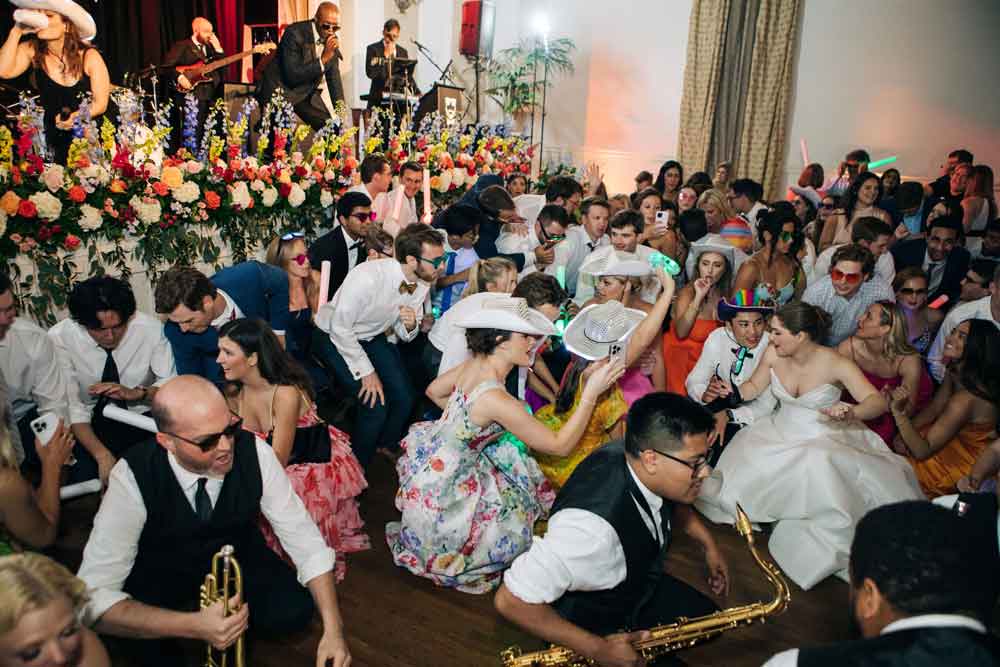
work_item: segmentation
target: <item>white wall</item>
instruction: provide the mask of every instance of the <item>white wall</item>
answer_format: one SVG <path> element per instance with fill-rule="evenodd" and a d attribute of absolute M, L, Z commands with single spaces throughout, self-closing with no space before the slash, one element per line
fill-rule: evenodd
<path fill-rule="evenodd" d="M 810 160 L 821 162 L 828 171 L 835 169 L 845 153 L 854 148 L 865 147 L 875 159 L 898 154 L 896 166 L 906 178 L 933 179 L 949 150 L 968 147 L 979 162 L 1000 170 L 1000 109 L 996 89 L 1000 60 L 1000 3 L 995 0 L 843 0 L 834 4 L 825 0 L 806 0 L 786 170 L 789 181 L 796 181 L 802 166 L 798 139 L 806 139 Z"/>

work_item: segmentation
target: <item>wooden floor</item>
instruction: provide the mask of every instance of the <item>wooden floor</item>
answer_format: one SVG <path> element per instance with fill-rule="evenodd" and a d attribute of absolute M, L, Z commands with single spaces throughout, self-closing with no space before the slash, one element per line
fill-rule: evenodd
<path fill-rule="evenodd" d="M 501 619 L 492 607 L 492 596 L 476 596 L 439 588 L 394 566 L 384 539 L 384 523 L 398 517 L 393 505 L 396 482 L 395 471 L 385 459 L 378 457 L 369 471 L 370 487 L 362 497 L 362 513 L 372 540 L 372 550 L 348 555 L 347 577 L 338 590 L 355 667 L 384 667 L 499 666 L 499 651 L 516 643 L 527 649 L 542 648 L 538 642 Z M 807 593 L 792 585 L 792 602 L 786 614 L 760 625 L 732 631 L 715 640 L 683 652 L 679 657 L 691 665 L 758 666 L 775 652 L 791 647 L 832 641 L 849 637 L 846 584 L 831 578 Z M 709 526 L 729 559 L 734 587 L 728 599 L 719 601 L 722 608 L 770 598 L 773 593 L 746 549 L 745 543 L 730 526 Z M 314 649 L 320 630 L 318 619 L 308 631 L 278 642 L 257 642 L 252 649 L 253 667 L 286 667 L 314 665 Z M 61 537 L 55 556 L 74 567 L 78 564 L 97 503 L 96 495 L 68 503 L 64 515 L 68 532 Z M 697 548 L 681 536 L 670 549 L 671 573 L 704 590 L 702 564 Z M 766 539 L 761 539 L 761 548 L 766 554 Z"/>

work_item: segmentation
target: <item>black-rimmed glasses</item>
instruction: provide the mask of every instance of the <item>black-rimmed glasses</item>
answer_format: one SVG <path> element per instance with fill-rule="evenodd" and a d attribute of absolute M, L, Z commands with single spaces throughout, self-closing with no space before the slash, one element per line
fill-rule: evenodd
<path fill-rule="evenodd" d="M 181 440 L 197 447 L 203 452 L 207 453 L 215 448 L 222 437 L 232 438 L 241 430 L 243 423 L 243 419 L 234 413 L 230 413 L 236 418 L 236 421 L 231 423 L 221 432 L 209 435 L 204 438 L 200 441 L 196 441 L 188 439 L 173 433 L 164 432 L 164 434 Z"/>
<path fill-rule="evenodd" d="M 692 473 L 691 478 L 696 479 L 701 472 L 709 466 L 708 457 L 703 455 L 693 462 L 690 462 L 655 449 L 651 449 L 656 453 L 681 464 L 691 469 Z"/>

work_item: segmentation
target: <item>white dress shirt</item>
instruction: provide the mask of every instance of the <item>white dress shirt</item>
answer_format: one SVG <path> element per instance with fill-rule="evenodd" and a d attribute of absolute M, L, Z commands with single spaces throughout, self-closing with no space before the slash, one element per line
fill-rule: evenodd
<path fill-rule="evenodd" d="M 451 369 L 469 358 L 469 354 L 465 335 L 466 329 L 459 327 L 455 324 L 470 314 L 480 310 L 489 302 L 508 299 L 510 295 L 505 293 L 479 292 L 463 298 L 452 305 L 434 324 L 428 335 L 428 339 L 433 346 L 443 354 L 439 368 L 439 374 Z"/>
<path fill-rule="evenodd" d="M 875 262 L 874 275 L 883 279 L 885 283 L 891 285 L 895 277 L 895 269 L 894 260 L 892 254 L 887 251 L 880 255 Z M 832 246 L 823 251 L 816 259 L 812 274 L 817 281 L 828 275 L 833 256 L 837 249 L 841 248 L 844 244 Z"/>
<path fill-rule="evenodd" d="M 625 580 L 627 570 L 624 551 L 615 529 L 602 517 L 583 509 L 569 508 L 557 512 L 550 517 L 545 537 L 534 537 L 530 549 L 516 558 L 504 576 L 504 584 L 515 597 L 529 604 L 551 604 L 568 592 L 609 590 Z M 626 464 L 633 479 L 648 504 L 654 518 L 659 517 L 663 500 L 642 484 L 628 463 Z M 641 507 L 638 512 L 647 528 L 660 545 L 664 544 L 660 527 Z"/>
<path fill-rule="evenodd" d="M 888 624 L 881 630 L 880 635 L 898 631 L 933 627 L 942 628 L 946 627 L 963 628 L 986 634 L 987 630 L 982 623 L 970 617 L 954 614 L 925 614 L 901 619 Z M 762 667 L 798 667 L 799 648 L 795 648 L 778 653 L 765 663 Z"/>
<path fill-rule="evenodd" d="M 404 186 L 398 185 L 394 189 L 386 193 L 380 193 L 373 204 L 373 209 L 376 213 L 376 220 L 382 221 L 383 229 L 395 238 L 402 229 L 412 224 L 420 222 L 416 206 L 416 198 L 407 197 L 404 193 L 398 221 L 391 220 L 392 212 L 395 202 L 397 189 Z"/>
<path fill-rule="evenodd" d="M 358 263 L 358 247 L 351 248 L 357 244 L 363 243 L 363 239 L 352 239 L 343 225 L 340 228 L 345 244 L 347 251 L 347 258 L 348 272 L 354 269 Z"/>
<path fill-rule="evenodd" d="M 945 318 L 928 353 L 928 361 L 932 375 L 939 383 L 943 380 L 946 368 L 942 358 L 945 340 L 952 330 L 964 321 L 972 319 L 978 319 L 990 321 L 1000 328 L 1000 322 L 994 319 L 991 306 L 992 296 L 986 296 L 973 301 L 956 305 Z"/>
<path fill-rule="evenodd" d="M 589 300 L 594 297 L 598 278 L 590 272 L 598 268 L 603 268 L 605 261 L 615 249 L 612 245 L 605 245 L 597 248 L 586 257 L 577 274 L 574 302 L 581 306 Z M 642 288 L 639 296 L 648 303 L 655 304 L 661 290 L 661 286 L 655 275 L 651 274 L 642 278 Z M 649 258 L 656 252 L 652 247 L 638 244 L 634 253 L 627 253 L 635 256 L 638 261 L 648 262 Z"/>
<path fill-rule="evenodd" d="M 514 198 L 514 201 L 518 215 L 526 221 L 529 225 L 533 225 L 536 221 L 541 210 L 546 204 L 545 196 L 541 194 L 527 194 L 527 193 Z"/>
<path fill-rule="evenodd" d="M 524 267 L 519 274 L 519 279 L 539 270 L 548 275 L 556 276 L 558 266 L 566 266 L 569 262 L 572 249 L 564 240 L 555 244 L 554 249 L 555 257 L 553 262 L 540 270 L 536 265 L 535 249 L 542 245 L 535 224 L 531 224 L 527 235 L 522 235 L 515 232 L 506 231 L 506 224 L 497 239 L 496 246 L 499 253 L 506 254 L 523 254 L 525 259 Z"/>
<path fill-rule="evenodd" d="M 222 328 L 227 322 L 246 317 L 245 315 L 231 297 L 221 289 L 217 289 L 217 293 L 223 297 L 226 303 L 224 311 L 216 318 L 211 322 L 211 326 L 216 329 Z M 282 335 L 285 333 L 275 331 L 276 334 Z"/>
<path fill-rule="evenodd" d="M 579 271 L 589 255 L 599 248 L 611 245 L 610 238 L 605 234 L 595 241 L 589 235 L 583 225 L 572 225 L 567 229 L 566 238 L 561 245 L 566 245 L 567 260 L 566 271 L 566 282 L 565 289 L 574 295 L 578 279 Z"/>
<path fill-rule="evenodd" d="M 315 22 L 311 25 L 315 47 L 315 54 L 321 65 L 321 73 L 316 90 L 320 92 L 320 96 L 331 118 L 336 118 L 335 105 L 327 85 L 325 70 L 322 65 L 322 54 L 325 49 L 325 40 L 321 39 L 316 27 Z M 332 58 L 336 61 L 337 56 L 335 54 Z M 335 61 L 334 66 L 338 66 Z"/>
<path fill-rule="evenodd" d="M 65 420 L 69 416 L 66 379 L 57 360 L 54 344 L 43 329 L 25 317 L 17 317 L 0 343 L 0 371 L 7 385 L 15 421 L 23 417 L 36 405 L 40 414 L 54 413 Z"/>
<path fill-rule="evenodd" d="M 315 318 L 317 327 L 328 334 L 356 380 L 373 373 L 375 369 L 360 344 L 373 339 L 391 328 L 402 341 L 411 341 L 419 334 L 420 326 L 408 332 L 400 320 L 400 308 L 407 305 L 416 312 L 418 326 L 429 289 L 428 284 L 419 280 L 413 294 L 400 293 L 400 284 L 406 281 L 400 264 L 396 259 L 388 258 L 364 262 L 348 273 L 343 283 L 331 300 L 320 308 Z"/>
<path fill-rule="evenodd" d="M 92 626 L 112 606 L 130 597 L 122 589 L 135 563 L 139 541 L 147 516 L 143 498 L 133 473 L 125 459 L 119 459 L 110 473 L 108 487 L 94 520 L 93 528 L 83 554 L 83 559 L 78 575 L 87 585 L 91 598 L 84 611 L 84 622 Z M 292 486 L 283 467 L 270 447 L 259 438 L 255 438 L 256 453 L 260 466 L 263 493 L 260 502 L 261 511 L 274 530 L 282 546 L 296 566 L 298 581 L 304 585 L 314 578 L 334 569 L 335 552 L 328 547 Z M 168 462 L 188 502 L 194 508 L 198 479 L 206 475 L 193 473 L 181 467 L 173 455 L 168 453 Z M 209 478 L 205 488 L 214 507 L 222 488 L 224 478 Z"/>
<path fill-rule="evenodd" d="M 757 346 L 750 351 L 751 356 L 745 357 L 741 372 L 737 375 L 731 375 L 731 370 L 736 360 L 736 355 L 733 350 L 740 348 L 724 325 L 713 331 L 706 340 L 699 359 L 684 383 L 688 394 L 696 402 L 703 403 L 702 397 L 712 377 L 717 372 L 725 380 L 733 379 L 737 387 L 751 377 L 757 365 L 766 352 L 769 342 L 769 335 L 765 332 Z M 734 423 L 746 425 L 754 422 L 756 418 L 767 416 L 772 413 L 776 404 L 773 394 L 769 391 L 764 391 L 760 396 L 732 410 Z"/>
<path fill-rule="evenodd" d="M 56 348 L 58 357 L 68 388 L 70 424 L 90 423 L 93 410 L 99 397 L 89 394 L 88 387 L 100 382 L 107 359 L 107 352 L 95 342 L 83 326 L 70 319 L 66 319 L 53 326 L 48 333 Z M 172 349 L 164 334 L 163 325 L 159 319 L 138 311 L 130 321 L 124 335 L 112 354 L 119 372 L 120 384 L 127 387 L 161 385 L 176 374 Z M 147 406 L 135 406 L 139 412 L 148 411 Z"/>

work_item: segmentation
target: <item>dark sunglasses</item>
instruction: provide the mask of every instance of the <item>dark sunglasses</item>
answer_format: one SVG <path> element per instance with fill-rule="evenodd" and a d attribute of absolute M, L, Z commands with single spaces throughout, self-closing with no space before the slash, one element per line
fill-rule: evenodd
<path fill-rule="evenodd" d="M 929 292 L 927 288 L 901 288 L 899 291 L 900 294 L 906 296 L 925 295 Z"/>
<path fill-rule="evenodd" d="M 349 216 L 356 218 L 360 221 L 363 222 L 371 220 L 375 220 L 375 212 L 369 212 L 367 213 L 353 213 Z"/>
<path fill-rule="evenodd" d="M 861 280 L 863 274 L 859 272 L 853 273 L 847 273 L 833 267 L 830 271 L 831 279 L 836 282 L 843 281 L 850 285 L 858 284 Z"/>
<path fill-rule="evenodd" d="M 236 421 L 231 423 L 221 432 L 207 436 L 200 441 L 194 441 L 172 433 L 164 432 L 164 434 L 174 437 L 197 447 L 203 452 L 207 453 L 216 447 L 222 437 L 232 438 L 241 430 L 243 423 L 243 418 L 231 412 L 232 417 L 236 417 Z"/>
<path fill-rule="evenodd" d="M 835 204 L 831 203 L 821 203 L 818 208 L 825 209 L 831 209 L 835 208 Z"/>
<path fill-rule="evenodd" d="M 331 23 L 318 23 L 318 29 L 322 30 L 333 31 L 335 32 L 340 30 L 341 26 L 337 24 Z"/>
<path fill-rule="evenodd" d="M 656 453 L 681 464 L 692 470 L 691 478 L 696 479 L 700 472 L 709 466 L 708 460 L 707 456 L 701 456 L 694 462 L 689 462 L 674 456 L 665 453 L 658 450 L 651 449 Z"/>

